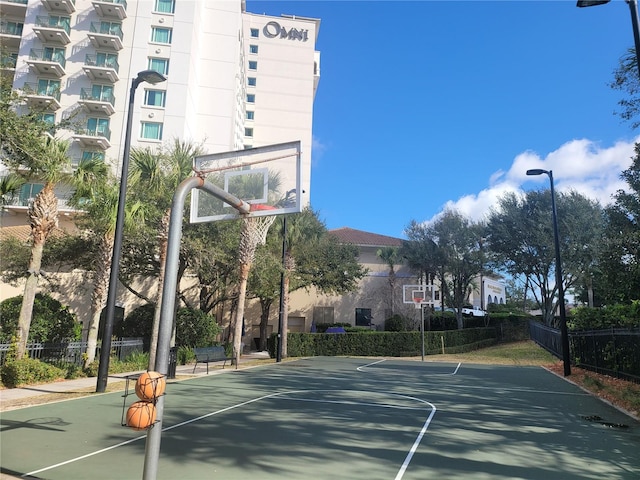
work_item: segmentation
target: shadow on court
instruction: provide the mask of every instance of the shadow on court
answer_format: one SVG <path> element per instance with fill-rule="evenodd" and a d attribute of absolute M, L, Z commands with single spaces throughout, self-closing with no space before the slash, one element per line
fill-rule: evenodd
<path fill-rule="evenodd" d="M 375 359 L 318 357 L 172 383 L 167 386 L 158 479 L 209 479 L 397 479 L 453 478 L 476 479 L 640 479 L 640 423 L 543 369 L 535 367 L 513 367 Z M 4 413 L 0 421 L 2 472 L 48 479 L 142 479 L 146 435 L 120 426 L 123 399 L 120 394 L 107 394 Z"/>

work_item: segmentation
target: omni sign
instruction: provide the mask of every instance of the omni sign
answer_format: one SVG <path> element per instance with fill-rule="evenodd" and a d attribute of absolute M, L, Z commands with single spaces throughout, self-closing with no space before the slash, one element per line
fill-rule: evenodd
<path fill-rule="evenodd" d="M 292 40 L 299 40 L 304 42 L 308 40 L 308 30 L 299 30 L 295 28 L 288 30 L 275 21 L 271 21 L 263 27 L 263 33 L 265 37 L 270 38 L 280 38 Z"/>

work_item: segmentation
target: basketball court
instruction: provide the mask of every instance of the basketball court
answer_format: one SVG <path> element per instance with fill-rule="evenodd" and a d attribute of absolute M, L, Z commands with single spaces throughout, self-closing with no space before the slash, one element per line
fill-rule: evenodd
<path fill-rule="evenodd" d="M 152 427 L 162 432 L 157 479 L 248 479 L 399 479 L 452 478 L 477 479 L 640 479 L 640 423 L 542 368 L 480 365 L 378 359 L 321 357 L 272 364 L 169 383 L 166 388 L 163 422 Z M 3 413 L 0 423 L 2 472 L 24 478 L 59 479 L 142 479 L 146 434 L 121 426 L 123 393 L 111 393 Z"/>

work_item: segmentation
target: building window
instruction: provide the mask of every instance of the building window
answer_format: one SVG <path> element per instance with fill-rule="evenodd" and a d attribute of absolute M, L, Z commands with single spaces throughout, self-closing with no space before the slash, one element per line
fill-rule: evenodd
<path fill-rule="evenodd" d="M 87 118 L 87 134 L 94 136 L 100 136 L 110 138 L 109 119 L 105 118 Z"/>
<path fill-rule="evenodd" d="M 251 54 L 258 54 L 258 45 L 250 45 L 249 50 Z"/>
<path fill-rule="evenodd" d="M 367 308 L 355 308 L 355 326 L 372 326 L 372 320 L 371 309 Z"/>
<path fill-rule="evenodd" d="M 170 28 L 152 27 L 151 42 L 163 44 L 171 44 L 172 40 L 172 29 Z"/>
<path fill-rule="evenodd" d="M 8 35 L 18 36 L 22 36 L 23 29 L 24 25 L 23 23 L 11 21 L 3 22 L 0 26 L 0 33 Z"/>
<path fill-rule="evenodd" d="M 315 326 L 322 324 L 331 324 L 335 323 L 334 316 L 334 307 L 313 307 L 313 322 Z"/>
<path fill-rule="evenodd" d="M 166 92 L 162 90 L 154 90 L 148 89 L 150 90 L 145 90 L 144 105 L 148 106 L 161 107 L 165 107 L 166 96 Z"/>
<path fill-rule="evenodd" d="M 253 137 L 253 128 L 245 128 L 245 136 L 249 137 Z"/>
<path fill-rule="evenodd" d="M 248 144 L 244 144 L 243 146 L 245 150 L 248 149 L 254 148 L 253 147 L 253 146 Z"/>
<path fill-rule="evenodd" d="M 118 70 L 118 55 L 114 53 L 96 52 L 96 66 L 100 67 L 111 68 Z"/>
<path fill-rule="evenodd" d="M 250 36 L 253 38 L 259 38 L 259 29 L 255 28 L 251 28 L 250 31 Z"/>
<path fill-rule="evenodd" d="M 55 97 L 59 95 L 60 91 L 60 85 L 61 85 L 59 80 L 47 79 L 39 79 L 38 81 L 37 94 L 45 96 L 53 96 Z"/>
<path fill-rule="evenodd" d="M 113 93 L 114 87 L 111 85 L 105 85 L 93 84 L 91 90 L 91 99 L 106 102 L 114 103 L 114 97 Z"/>
<path fill-rule="evenodd" d="M 248 86 L 253 86 L 255 87 L 257 83 L 257 81 L 256 77 L 248 77 Z"/>
<path fill-rule="evenodd" d="M 37 195 L 43 190 L 44 186 L 43 184 L 28 183 L 23 185 L 20 189 L 19 198 L 20 205 L 29 205 L 30 202 L 34 200 Z"/>
<path fill-rule="evenodd" d="M 257 70 L 258 61 L 249 61 L 249 70 Z"/>
<path fill-rule="evenodd" d="M 247 94 L 247 103 L 255 103 L 255 94 Z"/>
<path fill-rule="evenodd" d="M 142 122 L 141 127 L 141 132 L 140 136 L 144 139 L 155 140 L 162 140 L 163 123 L 154 122 Z"/>
<path fill-rule="evenodd" d="M 39 120 L 49 125 L 54 125 L 55 123 L 55 114 L 53 113 L 42 113 L 37 116 L 38 120 Z"/>
<path fill-rule="evenodd" d="M 168 75 L 169 63 L 169 59 L 155 58 L 149 58 L 148 68 L 164 75 Z"/>
<path fill-rule="evenodd" d="M 103 161 L 105 160 L 105 156 L 104 152 L 88 151 L 83 151 L 82 154 L 82 161 Z"/>
<path fill-rule="evenodd" d="M 44 47 L 42 60 L 57 62 L 63 65 L 66 63 L 66 54 L 64 48 L 48 47 Z"/>
<path fill-rule="evenodd" d="M 158 13 L 169 13 L 173 14 L 175 11 L 175 0 L 155 0 L 155 6 L 154 11 Z"/>
<path fill-rule="evenodd" d="M 254 120 L 255 112 L 253 111 L 246 111 L 246 119 L 249 120 Z"/>

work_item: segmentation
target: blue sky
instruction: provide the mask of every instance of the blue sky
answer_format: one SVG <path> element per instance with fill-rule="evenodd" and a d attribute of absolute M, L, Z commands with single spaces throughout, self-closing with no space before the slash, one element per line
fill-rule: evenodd
<path fill-rule="evenodd" d="M 605 204 L 614 192 L 623 186 L 618 175 L 631 163 L 634 142 L 639 134 L 614 114 L 622 94 L 608 87 L 619 60 L 634 43 L 629 8 L 623 0 L 591 8 L 576 8 L 576 1 L 275 1 L 247 0 L 247 11 L 270 15 L 291 14 L 321 19 L 317 48 L 321 53 L 320 82 L 314 105 L 314 141 L 310 203 L 330 229 L 348 227 L 400 238 L 411 221 L 431 221 L 446 207 L 456 208 L 473 220 L 481 220 L 503 192 L 548 188 L 548 176 L 526 177 L 527 168 L 553 169 L 556 190 L 574 189 Z"/>

